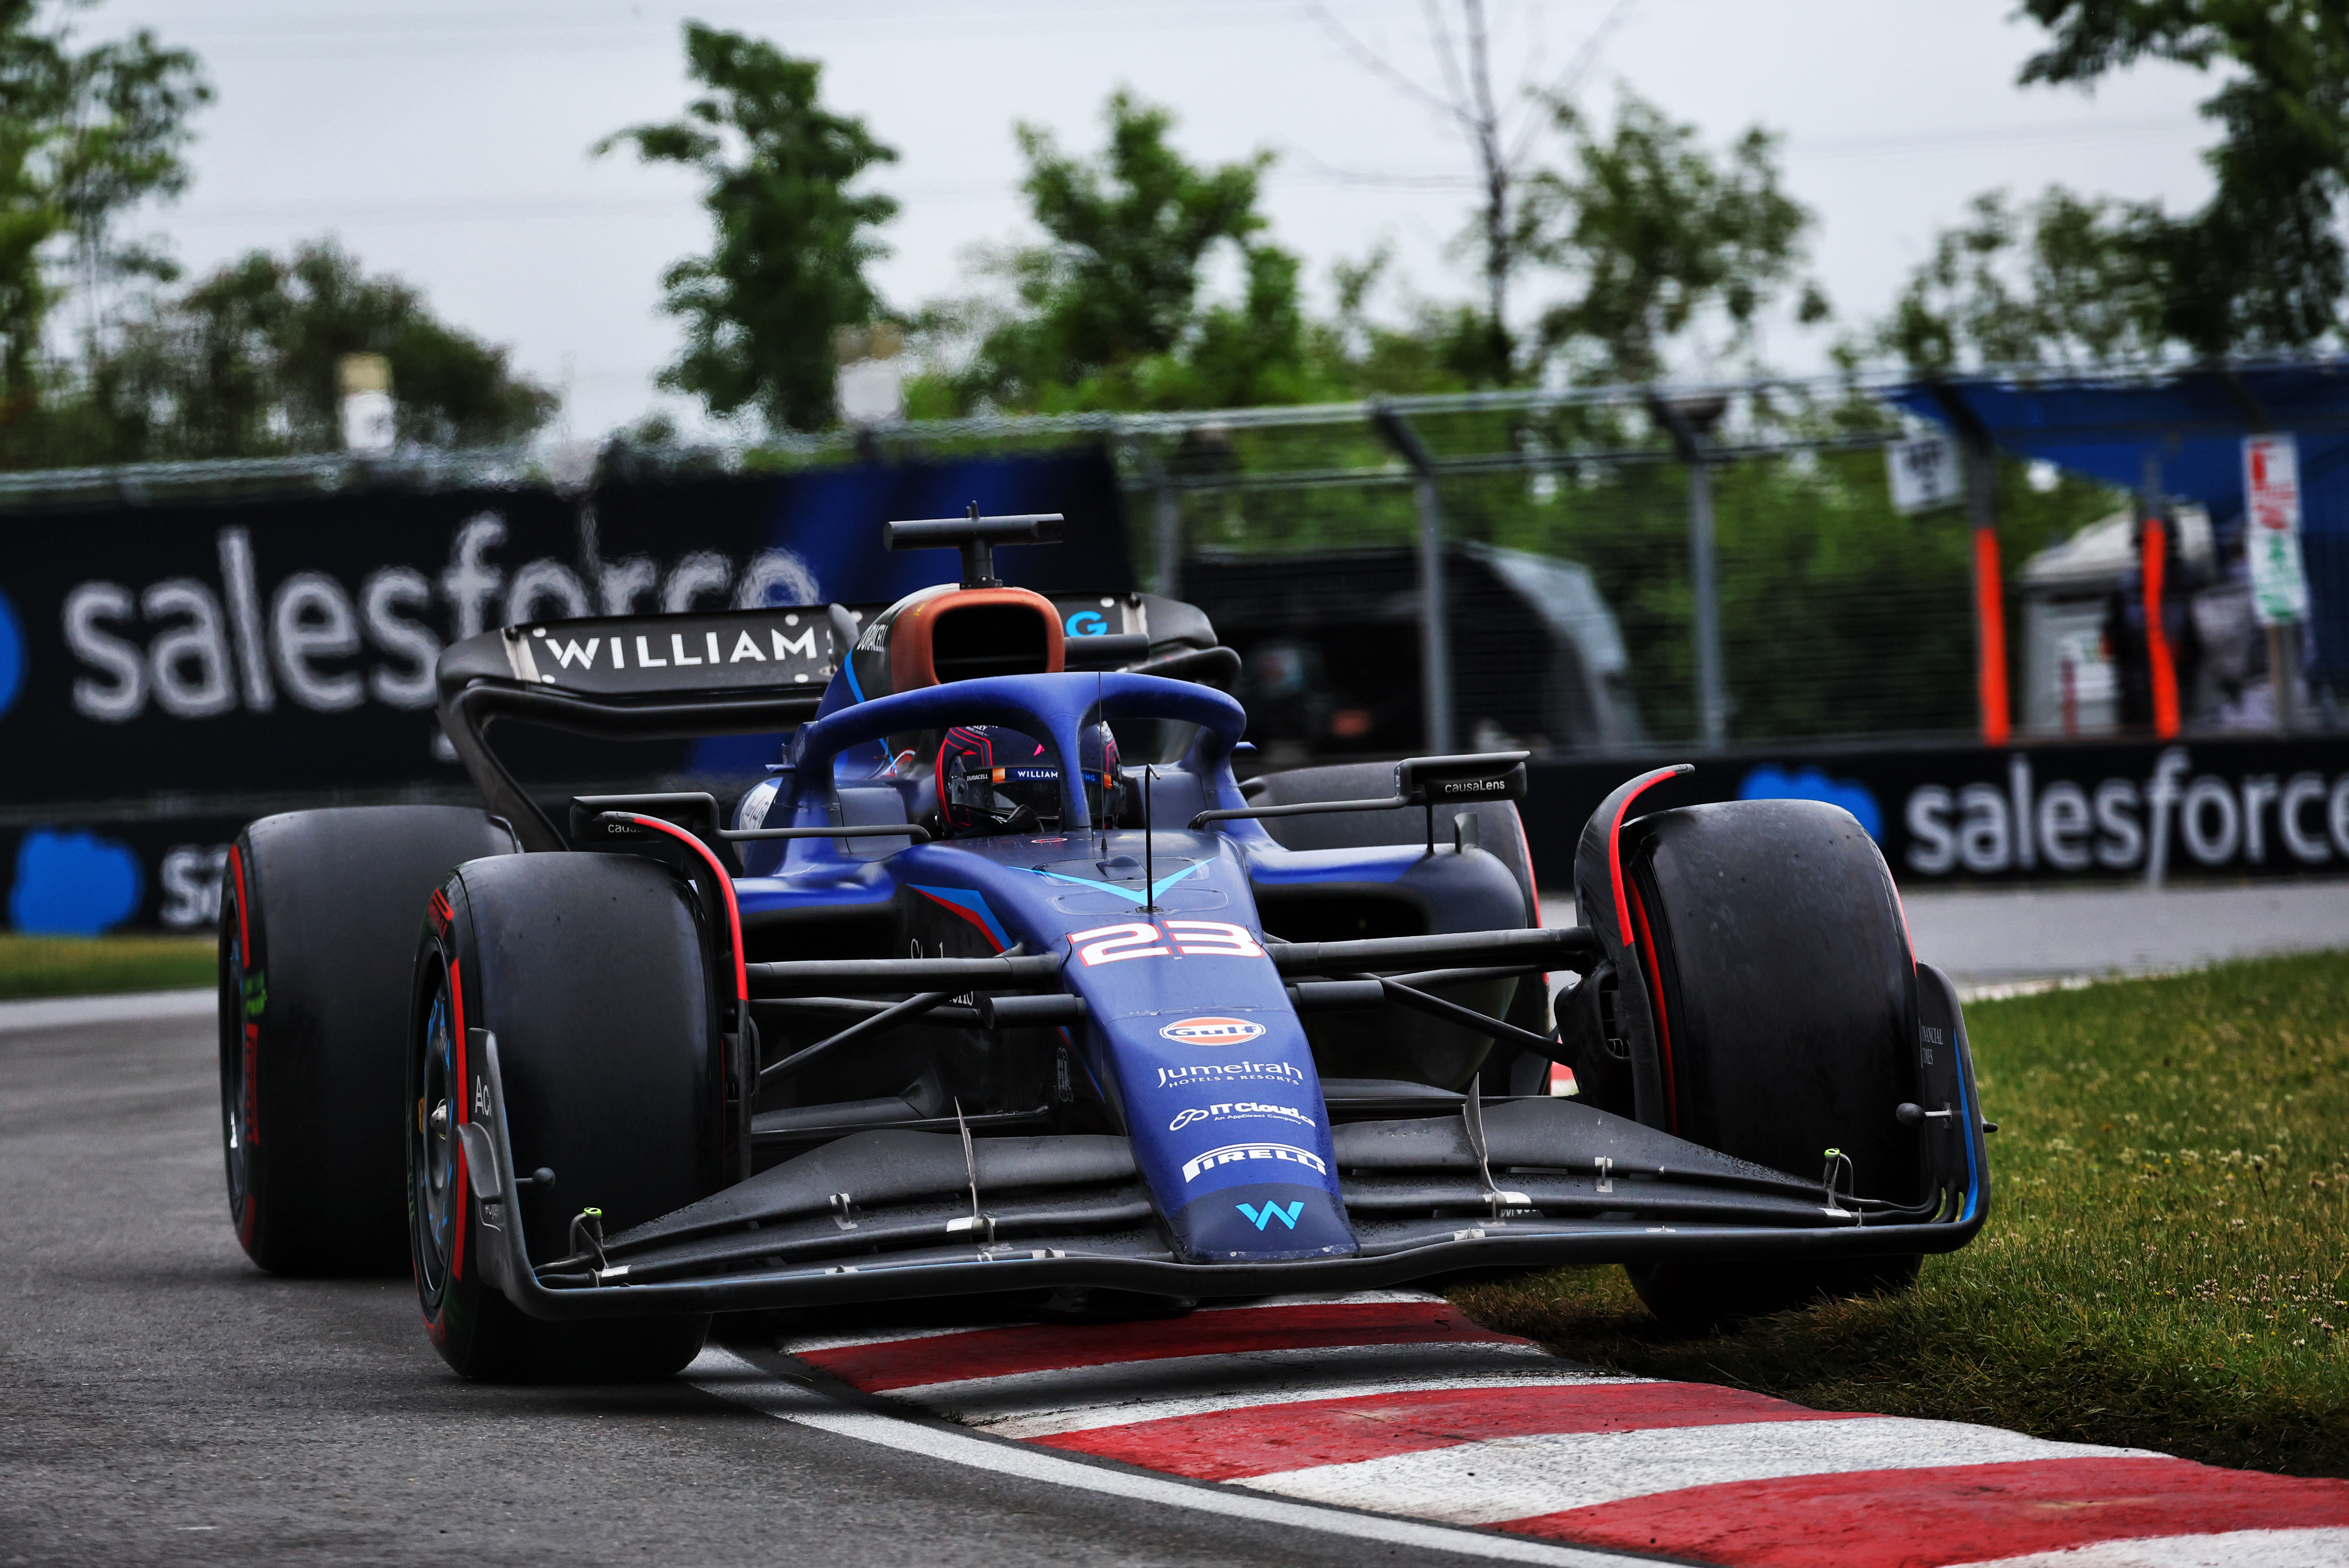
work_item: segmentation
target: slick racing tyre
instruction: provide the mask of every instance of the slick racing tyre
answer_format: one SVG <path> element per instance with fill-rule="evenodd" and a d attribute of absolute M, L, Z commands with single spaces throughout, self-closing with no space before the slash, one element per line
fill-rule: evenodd
<path fill-rule="evenodd" d="M 417 909 L 450 868 L 465 860 L 514 853 L 512 836 L 477 808 L 390 806 L 307 811 L 264 817 L 251 824 L 233 842 L 223 878 L 219 948 L 220 1050 L 223 1138 L 232 1219 L 245 1251 L 262 1268 L 286 1273 L 397 1272 L 407 1256 L 398 1110 Z"/>
<path fill-rule="evenodd" d="M 1924 1177 L 1920 1136 L 1896 1120 L 1896 1106 L 1916 1097 L 1917 984 L 1913 961 L 1890 876 L 1867 831 L 1846 811 L 1816 802 L 1752 800 L 1661 811 L 1635 825 L 1639 836 L 1624 851 L 1640 965 L 1653 980 L 1655 1027 L 1665 1086 L 1666 1131 L 1789 1175 L 1816 1178 L 1833 1147 L 1850 1162 L 1843 1193 L 1907 1204 L 1917 1201 Z M 1920 1260 L 1910 1256 L 1811 1262 L 1670 1262 L 1631 1270 L 1633 1283 L 1652 1312 L 1675 1326 L 1696 1330 L 1833 1297 L 1898 1291 L 1914 1281 Z"/>
<path fill-rule="evenodd" d="M 462 867 L 431 900 L 416 959 L 406 1099 L 409 1241 L 425 1325 L 440 1355 L 460 1375 L 486 1381 L 610 1382 L 668 1376 L 691 1360 L 707 1335 L 708 1314 L 549 1322 L 523 1314 L 484 1273 L 485 1249 L 507 1243 L 474 1201 L 457 1124 L 488 1118 L 487 1040 L 495 1040 L 516 1173 L 551 1172 L 509 1199 L 502 1224 L 521 1223 L 533 1266 L 571 1255 L 573 1220 L 595 1209 L 606 1236 L 688 1204 L 722 1186 L 723 1045 L 703 917 L 690 888 L 649 857 L 583 853 L 533 854 Z"/>

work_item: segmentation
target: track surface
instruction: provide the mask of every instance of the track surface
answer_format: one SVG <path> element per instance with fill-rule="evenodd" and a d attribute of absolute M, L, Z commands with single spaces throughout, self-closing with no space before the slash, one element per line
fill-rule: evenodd
<path fill-rule="evenodd" d="M 292 1282 L 265 1277 L 247 1265 L 228 1227 L 214 1118 L 218 1092 L 209 1015 L 0 1031 L 0 1563 L 1009 1563 L 1334 1564 L 1464 1561 L 1431 1551 L 1165 1508 L 973 1468 L 783 1420 L 681 1382 L 655 1389 L 512 1390 L 466 1386 L 447 1373 L 425 1342 L 408 1281 Z"/>
<path fill-rule="evenodd" d="M 224 1222 L 209 998 L 181 998 L 0 1005 L 0 1211 L 8 1215 L 0 1340 L 0 1563 L 195 1562 L 502 1562 L 1317 1563 L 1542 1561 L 1594 1567 L 1638 1556 L 1744 1563 L 2044 1563 L 2049 1568 L 2349 1563 L 2349 1482 L 2289 1482 L 2117 1451 L 2066 1449 L 1961 1425 L 1843 1417 L 1705 1386 L 1594 1378 L 1407 1296 L 1206 1311 L 1177 1323 L 1064 1330 L 973 1325 L 968 1305 L 893 1324 L 885 1317 L 738 1335 L 664 1388 L 481 1389 L 446 1375 L 423 1341 L 406 1281 L 274 1281 L 246 1264 Z M 2217 958 L 2211 929 L 2174 922 L 2159 968 Z M 1497 1526 L 1516 1534 L 1462 1542 L 1445 1524 Z M 2285 905 L 2302 945 L 2327 945 Z"/>
<path fill-rule="evenodd" d="M 2222 886 L 2122 887 L 1902 890 L 1916 956 L 1948 971 L 1963 991 L 1992 991 L 2006 985 L 2178 971 L 2230 959 L 2349 947 L 2349 880 L 2333 877 Z M 1552 926 L 1576 923 L 1571 898 L 1545 898 L 1544 919 Z"/>

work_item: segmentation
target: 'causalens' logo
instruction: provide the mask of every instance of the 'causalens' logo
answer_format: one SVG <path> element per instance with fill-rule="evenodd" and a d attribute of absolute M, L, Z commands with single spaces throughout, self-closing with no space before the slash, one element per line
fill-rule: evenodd
<path fill-rule="evenodd" d="M 1293 1230 L 1304 1207 L 1303 1199 L 1293 1200 L 1285 1208 L 1268 1199 L 1260 1209 L 1246 1202 L 1237 1203 L 1236 1208 L 1259 1231 L 1265 1230 L 1268 1221 L 1277 1218 L 1288 1229 Z"/>
<path fill-rule="evenodd" d="M 1265 1027 L 1250 1020 L 1218 1016 L 1203 1016 L 1184 1019 L 1162 1027 L 1158 1032 L 1161 1037 L 1176 1043 L 1203 1045 L 1227 1045 L 1243 1044 L 1259 1038 L 1267 1033 Z"/>

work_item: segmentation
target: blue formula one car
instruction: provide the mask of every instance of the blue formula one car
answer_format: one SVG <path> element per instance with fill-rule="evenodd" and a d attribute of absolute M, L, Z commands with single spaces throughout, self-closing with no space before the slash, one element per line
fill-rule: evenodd
<path fill-rule="evenodd" d="M 460 1372 L 488 1378 L 665 1376 L 691 1358 L 714 1313 L 1000 1292 L 1048 1293 L 1067 1311 L 1387 1285 L 1475 1269 L 1618 1261 L 1665 1316 L 1712 1322 L 1835 1293 L 1896 1287 L 1980 1229 L 1988 1199 L 1982 1122 L 1956 993 L 1914 959 L 1885 864 L 1852 816 L 1815 802 L 1748 802 L 1632 814 L 1643 793 L 1685 769 L 1659 767 L 1619 786 L 1581 831 L 1574 873 L 1583 927 L 1543 929 L 1520 824 L 1524 753 L 1433 757 L 1235 778 L 1247 716 L 1220 689 L 1237 665 L 1195 608 L 1143 594 L 1054 600 L 996 581 L 991 547 L 1058 537 L 1058 517 L 983 518 L 888 524 L 891 547 L 959 547 L 962 579 L 863 613 L 840 606 L 575 620 L 507 628 L 450 647 L 439 664 L 441 722 L 486 797 L 483 810 L 415 805 L 302 812 L 255 821 L 233 847 L 222 921 L 223 1124 L 233 1220 L 256 1262 L 286 1272 L 411 1267 L 432 1341 Z M 789 732 L 768 779 L 726 806 L 706 792 L 558 795 L 552 810 L 488 743 L 492 725 L 545 726 L 614 740 Z M 1570 1066 L 1578 1095 L 1552 1094 L 1553 1064 Z M 1578 977 L 1554 1011 L 1547 976 Z"/>

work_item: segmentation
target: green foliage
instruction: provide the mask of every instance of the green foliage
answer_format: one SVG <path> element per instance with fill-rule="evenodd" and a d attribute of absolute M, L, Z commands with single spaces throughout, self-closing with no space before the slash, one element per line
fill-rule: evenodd
<path fill-rule="evenodd" d="M 1883 344 L 1919 369 L 1948 370 L 1962 363 L 2091 365 L 2151 358 L 2166 344 L 2168 282 L 2153 243 L 2163 224 L 2156 207 L 2080 198 L 2056 186 L 2019 213 L 2001 192 L 1974 198 L 1969 222 L 1939 236 L 1932 257 L 1914 274 L 1880 335 Z"/>
<path fill-rule="evenodd" d="M 1905 291 L 1880 341 L 1918 368 L 2050 358 L 2068 363 L 2142 359 L 2180 348 L 2199 355 L 2291 350 L 2341 338 L 2349 266 L 2340 217 L 2349 188 L 2349 14 L 2334 0 L 2027 0 L 2022 9 L 2051 30 L 2051 45 L 2026 63 L 2021 80 L 2085 87 L 2144 57 L 2223 70 L 2223 85 L 2200 108 L 2223 131 L 2208 156 L 2218 189 L 2201 211 L 2178 218 L 2157 205 L 2082 199 L 2056 187 L 2019 215 L 1997 194 L 1977 198 L 1969 223 L 1943 236 Z"/>
<path fill-rule="evenodd" d="M 1757 128 L 1747 130 L 1718 162 L 1699 142 L 1695 126 L 1673 122 L 1654 106 L 1626 93 L 1610 132 L 1597 135 L 1568 103 L 1553 104 L 1557 128 L 1572 144 L 1569 171 L 1540 171 L 1526 178 L 1517 244 L 1526 255 L 1572 278 L 1576 292 L 1543 313 L 1541 351 L 1620 382 L 1647 381 L 1661 372 L 1663 342 L 1689 328 L 1707 311 L 1718 311 L 1727 324 L 1729 350 L 1747 343 L 1758 313 L 1794 282 L 1812 216 L 1781 189 L 1776 139 Z M 1805 285 L 1799 312 L 1806 322 L 1824 317 L 1826 305 L 1814 286 Z"/>
<path fill-rule="evenodd" d="M 1337 308 L 1330 319 L 1308 323 L 1305 338 L 1308 382 L 1326 397 L 1362 397 L 1465 391 L 1506 381 L 1495 371 L 1494 337 L 1488 314 L 1466 303 L 1405 300 L 1402 323 L 1383 322 L 1370 315 L 1367 303 L 1392 265 L 1392 252 L 1382 245 L 1361 264 L 1338 263 L 1333 269 Z"/>
<path fill-rule="evenodd" d="M 876 193 L 851 194 L 849 187 L 874 164 L 895 161 L 897 153 L 871 136 L 861 119 L 832 113 L 820 103 L 821 66 L 744 36 L 688 22 L 684 35 L 690 75 L 706 89 L 678 120 L 627 128 L 597 144 L 598 153 L 628 142 L 646 163 L 678 163 L 707 177 L 703 202 L 718 231 L 711 254 L 678 262 L 664 275 L 667 309 L 688 323 L 688 347 L 659 384 L 698 397 L 719 417 L 755 409 L 773 429 L 816 430 L 831 422 L 833 411 L 836 330 L 873 322 L 881 306 L 864 270 L 886 252 L 869 234 L 898 212 L 896 201 Z"/>
<path fill-rule="evenodd" d="M 92 365 L 87 387 L 12 433 L 5 455 L 16 465 L 250 456 L 336 449 L 340 446 L 338 362 L 346 353 L 378 352 L 389 360 L 401 440 L 434 446 L 485 444 L 520 439 L 544 422 L 557 404 L 554 392 L 510 371 L 504 351 L 436 318 L 415 289 L 395 278 L 366 276 L 357 259 L 327 241 L 302 246 L 286 259 L 252 252 L 174 296 L 150 298 L 123 327 L 110 353 Z"/>
<path fill-rule="evenodd" d="M 2339 1241 L 2349 1223 L 2349 963 L 2338 953 L 2236 963 L 2175 979 L 2107 984 L 1970 1006 L 1967 1019 L 1986 1110 L 2002 1125 L 1991 1145 L 1993 1202 L 1984 1233 L 1965 1251 L 1927 1262 L 1919 1288 L 1901 1297 L 1821 1304 L 1718 1334 L 1676 1339 L 1646 1317 L 1618 1270 L 1561 1270 L 1454 1293 L 1479 1320 L 1625 1371 L 1754 1387 L 1826 1409 L 1981 1421 L 2053 1438 L 2157 1449 L 2209 1462 L 2310 1474 L 2349 1475 L 2349 1288 Z"/>
<path fill-rule="evenodd" d="M 1713 469 L 1721 620 L 1733 740 L 1747 742 L 1858 733 L 1964 732 L 1976 726 L 1970 529 L 1957 508 L 1906 518 L 1892 511 L 1881 452 L 1865 450 L 1730 462 Z M 1515 451 L 1555 457 L 1552 472 L 1450 472 L 1439 487 L 1449 536 L 1549 555 L 1584 564 L 1618 620 L 1628 652 L 1630 682 L 1651 738 L 1677 742 L 1695 735 L 1693 598 L 1689 571 L 1687 472 L 1655 451 L 1644 414 L 1619 406 L 1540 413 L 1456 413 L 1416 418 L 1413 424 L 1438 457 Z M 1408 486 L 1375 483 L 1186 495 L 1182 507 L 1192 549 L 1302 556 L 1363 545 L 1407 546 L 1417 525 Z M 1361 426 L 1237 431 L 1166 452 L 1169 471 L 1217 472 L 1347 469 L 1376 474 L 1392 456 Z M 2100 483 L 2065 476 L 2042 493 L 2017 463 L 2001 465 L 1997 503 L 2002 557 L 2011 571 L 2035 552 L 2113 511 L 2116 496 Z M 1770 411 L 1775 433 L 1789 436 L 1857 434 L 1851 408 L 1787 406 Z M 1584 464 L 1577 454 L 1644 450 L 1640 460 Z"/>
<path fill-rule="evenodd" d="M 1174 116 L 1120 90 L 1106 104 L 1107 145 L 1096 158 L 1071 155 L 1040 128 L 1022 123 L 1015 131 L 1029 171 L 1022 186 L 1046 242 L 993 257 L 990 269 L 1009 286 L 1010 299 L 939 306 L 922 323 L 931 342 L 945 350 L 956 338 L 978 340 L 968 365 L 939 379 L 952 406 L 1050 411 L 1090 408 L 1194 407 L 1302 400 L 1306 323 L 1299 297 L 1299 263 L 1292 254 L 1259 240 L 1258 182 L 1270 153 L 1210 169 L 1192 164 L 1171 143 Z M 1201 275 L 1212 252 L 1235 247 L 1246 271 L 1245 296 L 1236 304 L 1202 306 Z"/>
<path fill-rule="evenodd" d="M 14 423 L 36 413 L 43 325 L 62 290 L 49 276 L 56 238 L 71 235 L 75 273 L 81 286 L 93 290 L 126 275 L 170 275 L 171 268 L 159 253 L 141 247 L 115 250 L 110 231 L 122 213 L 147 199 L 176 197 L 191 177 L 180 155 L 190 138 L 189 118 L 212 97 L 192 53 L 162 47 L 149 30 L 81 50 L 43 0 L 0 0 L 0 422 Z"/>

